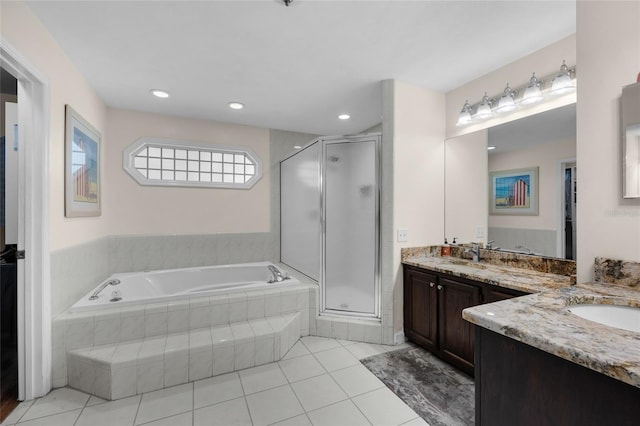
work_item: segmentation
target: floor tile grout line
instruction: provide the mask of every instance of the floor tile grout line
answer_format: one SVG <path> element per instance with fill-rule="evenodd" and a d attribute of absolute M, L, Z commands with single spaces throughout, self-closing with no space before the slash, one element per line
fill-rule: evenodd
<path fill-rule="evenodd" d="M 253 418 L 251 414 L 251 411 L 248 405 L 247 396 L 247 395 L 245 391 L 243 382 L 239 372 L 236 372 L 236 374 L 240 383 L 241 388 L 242 392 L 242 396 L 244 400 L 250 419 L 252 426 L 254 423 Z M 195 412 L 194 414 L 194 422 L 195 420 Z"/>
<path fill-rule="evenodd" d="M 61 411 L 41 416 L 26 420 L 24 420 L 24 422 L 36 420 L 60 414 L 66 413 L 80 409 L 84 409 L 84 407 L 76 407 L 74 408 L 68 409 Z M 16 425 L 22 421 L 22 419 L 26 413 L 26 411 L 20 418 L 17 422 L 13 423 Z"/>
<path fill-rule="evenodd" d="M 82 408 L 80 412 L 80 413 L 76 419 L 73 423 L 73 426 L 75 426 L 77 423 L 80 417 L 84 411 L 88 402 L 91 398 L 91 396 L 89 396 L 85 402 L 85 403 Z"/>
<path fill-rule="evenodd" d="M 191 418 L 191 425 L 194 426 L 195 422 L 195 381 L 192 382 L 191 397 L 192 401 Z M 213 365 L 213 361 L 212 359 L 212 363 Z"/>
<path fill-rule="evenodd" d="M 373 424 L 369 419 L 351 399 L 351 397 L 347 397 L 347 399 L 341 400 L 322 407 L 316 408 L 316 409 L 305 412 L 307 415 L 311 412 L 330 407 L 344 402 L 347 401 L 351 402 L 356 409 L 360 412 L 370 425 L 374 425 Z"/>
<path fill-rule="evenodd" d="M 162 420 L 181 415 L 187 413 L 192 412 L 189 410 L 185 410 L 187 411 L 184 411 L 172 414 L 171 415 L 162 417 L 142 423 L 135 425 L 137 424 L 133 423 L 134 426 L 142 426 L 147 425 L 150 423 L 156 422 L 157 421 Z"/>
<path fill-rule="evenodd" d="M 419 414 L 418 416 L 403 423 L 397 426 L 402 426 L 408 424 L 408 423 L 416 420 L 417 419 L 421 419 L 426 422 L 426 420 L 424 420 Z"/>
<path fill-rule="evenodd" d="M 136 413 L 134 417 L 133 424 L 135 426 L 136 424 L 137 418 L 139 414 L 141 404 L 144 397 L 145 393 L 142 393 L 140 396 L 140 401 L 139 399 L 137 410 L 136 408 Z"/>
<path fill-rule="evenodd" d="M 31 408 L 37 399 L 36 399 L 31 402 L 31 403 L 17 420 L 13 423 L 4 425 L 4 420 L 3 422 L 3 426 L 12 426 L 18 424 L 22 418 Z M 21 404 L 25 402 L 23 401 L 21 401 Z M 9 413 L 8 417 L 12 414 L 10 413 Z M 18 408 L 18 407 L 20 404 L 19 405 L 15 407 Z"/>

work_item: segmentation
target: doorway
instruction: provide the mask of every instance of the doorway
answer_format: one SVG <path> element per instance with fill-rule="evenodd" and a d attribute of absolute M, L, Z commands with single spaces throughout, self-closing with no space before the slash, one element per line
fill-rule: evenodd
<path fill-rule="evenodd" d="M 577 193 L 577 178 L 576 174 L 577 168 L 575 162 L 566 162 L 562 164 L 562 178 L 563 198 L 562 202 L 563 218 L 563 250 L 565 259 L 576 260 L 576 236 L 577 232 L 576 219 Z"/>
<path fill-rule="evenodd" d="M 50 105 L 47 78 L 20 52 L 5 39 L 0 36 L 0 66 L 17 80 L 18 115 L 17 148 L 18 187 L 17 192 L 17 240 L 16 263 L 18 380 L 18 400 L 28 400 L 47 394 L 51 388 L 51 357 L 52 351 L 51 330 L 50 276 L 49 229 L 49 113 Z"/>
<path fill-rule="evenodd" d="M 18 403 L 18 333 L 17 294 L 18 272 L 16 255 L 18 240 L 18 167 L 18 146 L 17 142 L 18 128 L 17 79 L 0 66 L 0 258 L 0 421 L 3 421 Z"/>

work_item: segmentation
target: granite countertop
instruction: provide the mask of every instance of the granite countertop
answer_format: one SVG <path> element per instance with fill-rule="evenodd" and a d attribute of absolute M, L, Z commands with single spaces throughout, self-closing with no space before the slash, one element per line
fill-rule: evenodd
<path fill-rule="evenodd" d="M 563 288 L 571 285 L 571 276 L 561 275 L 510 266 L 485 263 L 481 261 L 477 263 L 456 257 L 424 256 L 408 257 L 403 260 L 403 264 L 449 274 L 455 276 L 528 293 L 534 293 L 546 290 Z"/>
<path fill-rule="evenodd" d="M 574 315 L 567 310 L 570 305 L 589 303 L 607 304 L 640 307 L 640 291 L 629 287 L 603 283 L 588 283 L 468 308 L 463 311 L 463 318 L 477 325 L 542 350 L 634 386 L 640 387 L 640 334 L 599 324 Z"/>

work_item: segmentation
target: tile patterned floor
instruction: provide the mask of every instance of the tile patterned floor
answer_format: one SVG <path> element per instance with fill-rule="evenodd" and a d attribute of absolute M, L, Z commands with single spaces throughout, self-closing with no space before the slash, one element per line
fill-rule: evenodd
<path fill-rule="evenodd" d="M 147 425 L 152 426 L 247 425 L 260 426 L 273 425 L 290 426 L 427 425 L 420 417 L 359 362 L 359 359 L 401 348 L 397 346 L 384 346 L 310 336 L 303 338 L 278 362 L 109 402 L 70 388 L 56 389 L 43 398 L 21 403 L 0 426 L 16 425 L 25 426 L 45 425 L 50 426 L 128 426 Z"/>

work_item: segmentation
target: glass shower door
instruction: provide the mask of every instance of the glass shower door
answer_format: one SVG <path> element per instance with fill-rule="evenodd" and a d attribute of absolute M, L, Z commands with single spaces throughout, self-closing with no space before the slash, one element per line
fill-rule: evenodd
<path fill-rule="evenodd" d="M 325 141 L 323 163 L 324 173 L 323 190 L 324 236 L 323 255 L 324 311 L 373 316 L 378 314 L 378 222 L 377 136 L 362 140 L 349 140 Z"/>

